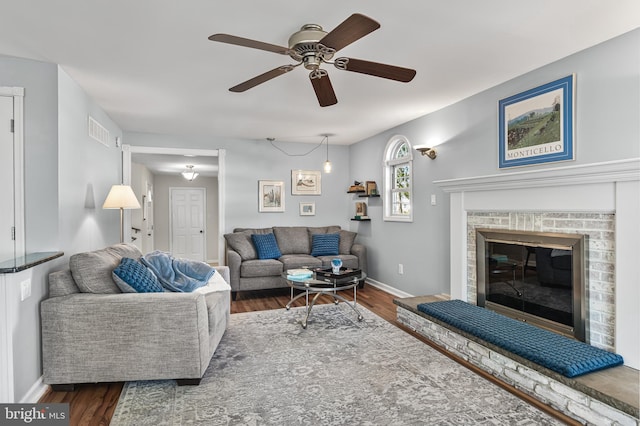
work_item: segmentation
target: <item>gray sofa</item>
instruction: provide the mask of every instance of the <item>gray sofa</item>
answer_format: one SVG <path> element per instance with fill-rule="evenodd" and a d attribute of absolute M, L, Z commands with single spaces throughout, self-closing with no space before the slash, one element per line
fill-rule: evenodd
<path fill-rule="evenodd" d="M 283 271 L 300 268 L 330 267 L 331 259 L 338 257 L 342 259 L 344 267 L 361 269 L 366 274 L 367 266 L 367 251 L 365 246 L 355 242 L 356 232 L 342 230 L 340 226 L 310 227 L 295 226 L 287 227 L 275 227 L 254 229 L 248 228 L 236 228 L 233 233 L 225 234 L 226 246 L 226 262 L 230 270 L 230 282 L 233 300 L 235 300 L 237 292 L 287 287 L 287 283 L 282 277 Z M 273 232 L 282 256 L 277 259 L 259 259 L 251 238 L 251 234 L 265 234 Z M 312 250 L 312 234 L 330 234 L 340 233 L 339 254 L 326 256 L 311 256 Z M 364 279 L 359 285 L 364 286 Z"/>
<path fill-rule="evenodd" d="M 111 277 L 122 256 L 137 259 L 142 255 L 134 245 L 118 244 L 98 251 L 82 253 L 71 256 L 68 270 L 54 272 L 49 275 L 49 297 L 41 303 L 43 380 L 55 390 L 73 390 L 73 384 L 86 383 L 143 380 L 177 379 L 179 384 L 198 384 L 206 369 L 215 350 L 227 327 L 230 313 L 230 293 L 228 267 L 216 267 L 216 272 L 206 285 L 190 293 L 122 293 Z"/>

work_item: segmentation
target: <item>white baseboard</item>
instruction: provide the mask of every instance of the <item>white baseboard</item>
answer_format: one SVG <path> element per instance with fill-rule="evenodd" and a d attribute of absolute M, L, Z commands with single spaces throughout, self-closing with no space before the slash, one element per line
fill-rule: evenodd
<path fill-rule="evenodd" d="M 44 384 L 42 375 L 32 386 L 18 403 L 37 403 L 47 390 L 49 385 Z"/>
<path fill-rule="evenodd" d="M 368 277 L 366 279 L 366 283 L 371 285 L 395 296 L 404 298 L 405 297 L 413 297 L 413 295 L 397 289 L 393 287 L 378 281 L 372 279 Z"/>

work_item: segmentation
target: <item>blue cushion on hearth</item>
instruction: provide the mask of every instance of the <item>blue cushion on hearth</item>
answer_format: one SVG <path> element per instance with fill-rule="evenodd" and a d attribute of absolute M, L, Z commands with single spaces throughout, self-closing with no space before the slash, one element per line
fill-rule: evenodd
<path fill-rule="evenodd" d="M 417 309 L 434 318 L 449 324 L 456 328 L 568 377 L 574 377 L 584 374 L 623 364 L 622 356 L 604 350 L 502 315 L 490 310 L 486 309 L 458 300 L 445 301 L 419 304 Z"/>

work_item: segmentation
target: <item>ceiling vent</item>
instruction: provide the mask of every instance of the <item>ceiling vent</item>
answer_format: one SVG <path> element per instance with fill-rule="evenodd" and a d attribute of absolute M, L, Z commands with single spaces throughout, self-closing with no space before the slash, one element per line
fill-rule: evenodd
<path fill-rule="evenodd" d="M 88 133 L 90 137 L 103 144 L 106 146 L 109 146 L 109 138 L 110 134 L 108 130 L 95 120 L 93 117 L 89 116 L 88 119 Z"/>

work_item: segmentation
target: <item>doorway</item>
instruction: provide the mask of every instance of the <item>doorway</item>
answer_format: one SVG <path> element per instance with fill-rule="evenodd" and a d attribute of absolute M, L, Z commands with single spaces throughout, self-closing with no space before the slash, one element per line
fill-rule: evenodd
<path fill-rule="evenodd" d="M 205 237 L 206 239 L 206 228 L 204 219 L 206 216 L 206 192 L 205 188 L 170 188 L 170 251 L 176 258 L 185 258 L 205 262 L 206 258 Z"/>
<path fill-rule="evenodd" d="M 225 223 L 224 211 L 225 189 L 225 150 L 221 149 L 213 150 L 170 148 L 123 145 L 123 183 L 132 184 L 132 156 L 137 158 L 142 157 L 174 156 L 179 159 L 177 169 L 165 172 L 164 181 L 168 179 L 166 172 L 184 181 L 180 174 L 184 168 L 184 164 L 192 164 L 193 159 L 200 159 L 215 163 L 215 178 L 206 177 L 206 171 L 193 182 L 199 187 L 207 187 L 207 216 L 205 221 L 207 225 L 203 231 L 206 248 L 203 253 L 209 257 L 206 261 L 224 264 L 224 240 L 223 235 Z M 172 213 L 169 201 L 169 187 L 182 187 L 181 183 L 173 182 L 162 189 L 160 179 L 156 179 L 156 183 L 153 188 L 153 208 L 156 214 L 154 218 L 155 244 L 163 247 L 159 248 L 165 250 L 169 249 L 170 232 L 169 217 Z M 132 215 L 135 211 L 125 210 L 125 241 L 130 241 L 132 228 Z M 160 228 L 163 214 L 166 218 L 166 236 Z M 213 188 L 206 184 L 207 180 L 213 182 Z M 184 187 L 194 188 L 191 184 Z M 166 244 L 162 239 L 166 237 Z M 140 212 L 141 217 L 145 212 Z M 149 212 L 150 217 L 154 212 Z M 133 237 L 136 237 L 134 229 Z"/>

